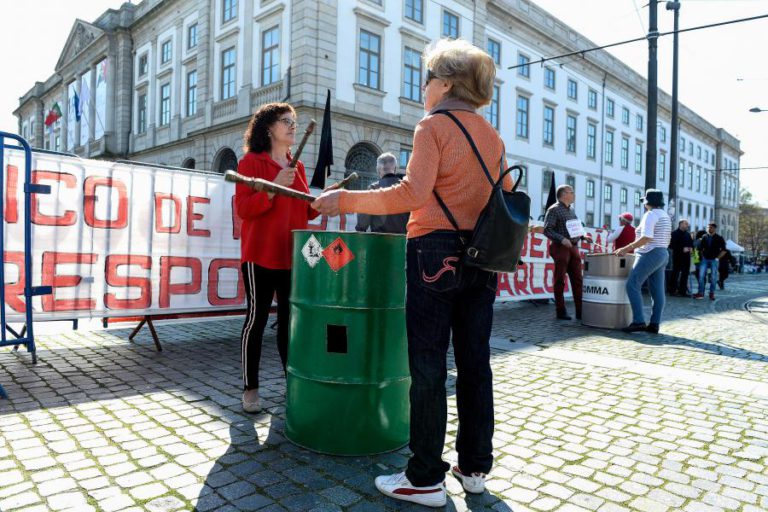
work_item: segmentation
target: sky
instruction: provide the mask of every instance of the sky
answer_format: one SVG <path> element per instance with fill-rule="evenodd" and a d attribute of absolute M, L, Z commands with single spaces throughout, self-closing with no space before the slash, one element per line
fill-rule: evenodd
<path fill-rule="evenodd" d="M 723 128 L 741 140 L 743 155 L 741 162 L 741 185 L 752 193 L 764 206 L 768 207 L 768 169 L 746 169 L 752 167 L 768 167 L 768 113 L 749 113 L 751 107 L 768 108 L 768 18 L 759 20 L 680 34 L 679 100 L 717 127 Z M 18 132 L 18 123 L 12 113 L 18 106 L 18 100 L 36 81 L 43 81 L 51 75 L 62 48 L 76 18 L 93 21 L 108 8 L 118 8 L 121 0 L 0 0 L 0 42 L 3 46 L 3 78 L 0 82 L 0 130 Z M 598 45 L 602 45 L 643 36 L 647 33 L 648 19 L 647 0 L 532 0 L 537 4 Z M 681 0 L 680 28 L 685 28 L 768 13 L 768 0 Z M 647 76 L 647 44 L 643 41 L 608 50 L 643 76 Z M 659 39 L 658 62 L 659 87 L 671 94 L 672 36 Z M 665 10 L 665 1 L 659 4 L 659 28 L 662 32 L 672 30 L 672 12 Z M 11 51 L 18 46 L 24 51 Z"/>

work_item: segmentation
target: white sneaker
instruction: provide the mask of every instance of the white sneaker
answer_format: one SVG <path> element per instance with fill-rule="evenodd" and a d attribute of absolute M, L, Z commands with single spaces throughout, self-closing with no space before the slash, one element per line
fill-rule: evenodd
<path fill-rule="evenodd" d="M 463 487 L 466 492 L 476 494 L 481 494 L 485 492 L 485 488 L 486 474 L 480 473 L 472 473 L 470 477 L 462 473 L 458 466 L 454 466 L 451 471 L 454 476 L 461 481 Z"/>
<path fill-rule="evenodd" d="M 244 411 L 250 413 L 257 413 L 261 411 L 260 396 L 259 398 L 258 389 L 244 391 L 242 399 L 242 406 Z"/>
<path fill-rule="evenodd" d="M 422 487 L 418 487 L 411 484 L 404 472 L 396 474 L 378 476 L 375 480 L 375 486 L 379 491 L 388 496 L 397 499 L 411 502 L 431 507 L 443 507 L 446 503 L 446 493 L 444 482 L 432 486 Z"/>

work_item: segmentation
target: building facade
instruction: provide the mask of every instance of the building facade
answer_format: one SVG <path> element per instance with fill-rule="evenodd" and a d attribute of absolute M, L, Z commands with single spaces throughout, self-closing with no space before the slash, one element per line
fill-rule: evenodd
<path fill-rule="evenodd" d="M 442 37 L 462 37 L 487 50 L 498 64 L 493 103 L 482 112 L 505 139 L 508 161 L 526 166 L 521 186 L 532 198 L 533 216 L 542 215 L 550 181 L 573 184 L 577 194 L 576 213 L 590 226 L 616 225 L 617 216 L 627 210 L 639 217 L 645 180 L 646 80 L 605 51 L 533 65 L 539 58 L 596 46 L 528 0 L 326 0 L 147 0 L 108 11 L 91 24 L 77 19 L 52 76 L 22 96 L 17 113 L 20 133 L 36 146 L 97 158 L 128 158 L 157 164 L 222 172 L 235 166 L 242 153 L 242 136 L 252 112 L 265 102 L 287 100 L 297 108 L 301 126 L 321 117 L 328 89 L 332 97 L 335 179 L 356 170 L 362 177 L 360 188 L 376 178 L 375 159 L 381 152 L 392 151 L 405 166 L 412 152 L 412 130 L 423 114 L 421 85 L 425 75 L 420 56 L 429 42 Z M 689 218 L 694 229 L 715 220 L 726 238 L 738 237 L 739 141 L 681 104 L 680 118 L 677 216 Z M 659 91 L 657 187 L 669 193 L 670 96 Z M 312 136 L 301 158 L 312 172 L 320 133 Z M 50 128 L 44 126 L 45 115 L 58 102 L 64 116 Z"/>

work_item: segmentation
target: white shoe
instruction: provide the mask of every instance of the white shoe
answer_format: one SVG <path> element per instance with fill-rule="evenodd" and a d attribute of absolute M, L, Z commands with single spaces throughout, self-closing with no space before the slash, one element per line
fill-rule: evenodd
<path fill-rule="evenodd" d="M 258 389 L 244 391 L 242 399 L 242 406 L 244 411 L 250 413 L 257 413 L 261 411 L 260 396 L 259 398 Z"/>
<path fill-rule="evenodd" d="M 451 471 L 454 476 L 461 481 L 463 487 L 466 492 L 476 494 L 481 494 L 485 492 L 485 488 L 486 474 L 482 473 L 472 473 L 470 477 L 462 473 L 458 466 L 454 466 Z"/>
<path fill-rule="evenodd" d="M 388 496 L 397 499 L 411 502 L 431 507 L 443 507 L 446 503 L 446 493 L 444 482 L 432 486 L 420 487 L 412 485 L 406 476 L 404 472 L 396 474 L 378 476 L 375 480 L 375 486 L 379 491 Z"/>

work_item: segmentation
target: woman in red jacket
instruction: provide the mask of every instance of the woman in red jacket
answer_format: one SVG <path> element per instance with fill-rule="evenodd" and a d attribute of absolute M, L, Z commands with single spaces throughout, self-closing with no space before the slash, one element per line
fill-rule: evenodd
<path fill-rule="evenodd" d="M 292 230 L 307 228 L 308 220 L 320 215 L 305 202 L 296 199 L 264 192 L 257 192 L 245 185 L 236 185 L 235 203 L 236 212 L 242 220 L 241 239 L 241 261 L 247 300 L 247 311 L 241 339 L 241 352 L 244 387 L 242 401 L 244 412 L 257 412 L 261 409 L 259 395 L 259 367 L 263 334 L 268 318 L 273 298 L 276 293 L 278 307 L 277 346 L 284 370 L 287 361 L 289 300 L 292 250 Z M 296 112 L 288 103 L 272 103 L 261 106 L 254 114 L 244 135 L 244 157 L 239 161 L 238 172 L 246 176 L 265 179 L 305 193 L 309 192 L 304 166 L 300 161 L 295 168 L 288 167 L 291 160 L 290 148 L 296 141 Z"/>

